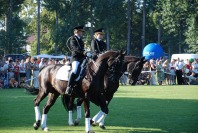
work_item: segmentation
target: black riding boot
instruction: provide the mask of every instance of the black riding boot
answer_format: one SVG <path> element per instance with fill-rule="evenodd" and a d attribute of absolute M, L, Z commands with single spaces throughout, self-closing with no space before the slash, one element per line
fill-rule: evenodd
<path fill-rule="evenodd" d="M 65 94 L 70 95 L 71 95 L 72 90 L 72 86 L 74 83 L 74 79 L 75 81 L 76 75 L 73 73 L 71 73 L 67 86 L 65 93 Z"/>

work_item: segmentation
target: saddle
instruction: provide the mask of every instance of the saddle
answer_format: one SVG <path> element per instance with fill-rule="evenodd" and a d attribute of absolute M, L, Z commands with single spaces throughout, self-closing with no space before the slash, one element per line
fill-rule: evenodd
<path fill-rule="evenodd" d="M 72 69 L 71 65 L 63 65 L 58 71 L 56 75 L 56 78 L 60 80 L 68 81 L 69 80 L 69 76 Z M 84 59 L 80 67 L 80 72 L 76 78 L 75 80 L 76 82 L 80 80 L 81 78 L 85 76 L 85 70 L 88 63 L 88 59 Z"/>

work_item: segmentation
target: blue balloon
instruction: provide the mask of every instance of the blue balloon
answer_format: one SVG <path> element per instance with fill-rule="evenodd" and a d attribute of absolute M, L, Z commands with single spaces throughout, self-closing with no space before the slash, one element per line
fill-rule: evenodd
<path fill-rule="evenodd" d="M 158 44 L 156 43 L 151 43 L 147 45 L 146 45 L 143 50 L 143 57 L 144 55 L 147 60 L 152 59 L 161 59 L 159 58 L 164 56 L 164 53 L 162 47 Z"/>

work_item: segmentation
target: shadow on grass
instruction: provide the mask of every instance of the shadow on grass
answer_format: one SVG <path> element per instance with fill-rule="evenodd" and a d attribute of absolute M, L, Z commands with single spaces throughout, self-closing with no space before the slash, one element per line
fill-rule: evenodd
<path fill-rule="evenodd" d="M 107 130 L 102 130 L 98 127 L 92 127 L 93 130 L 97 132 L 115 132 L 119 133 L 142 132 L 189 132 L 191 133 L 198 132 L 198 101 L 196 100 L 167 99 L 136 98 L 123 98 L 115 97 L 111 102 L 109 106 L 109 113 L 106 119 L 105 123 Z M 15 128 L 26 127 L 33 130 L 32 126 L 35 120 L 33 104 L 33 97 L 20 97 L 4 98 L 0 97 L 0 130 L 2 129 Z M 84 116 L 82 120 L 79 127 L 71 127 L 67 126 L 68 116 L 67 112 L 64 109 L 61 102 L 60 103 L 58 99 L 54 106 L 50 109 L 48 116 L 48 125 L 52 132 L 63 132 L 67 131 L 72 132 L 84 132 Z M 91 116 L 97 113 L 99 108 L 92 104 L 91 107 Z M 52 128 L 57 126 L 62 128 L 60 130 L 56 128 L 54 129 Z M 40 110 L 45 103 L 44 101 L 40 106 Z"/>

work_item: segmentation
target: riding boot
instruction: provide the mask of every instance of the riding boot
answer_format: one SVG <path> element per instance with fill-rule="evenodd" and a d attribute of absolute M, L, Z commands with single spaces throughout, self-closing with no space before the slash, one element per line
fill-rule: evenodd
<path fill-rule="evenodd" d="M 74 83 L 74 79 L 75 81 L 76 75 L 73 73 L 71 73 L 67 86 L 65 93 L 65 94 L 70 95 L 71 95 L 72 90 L 72 86 Z"/>

